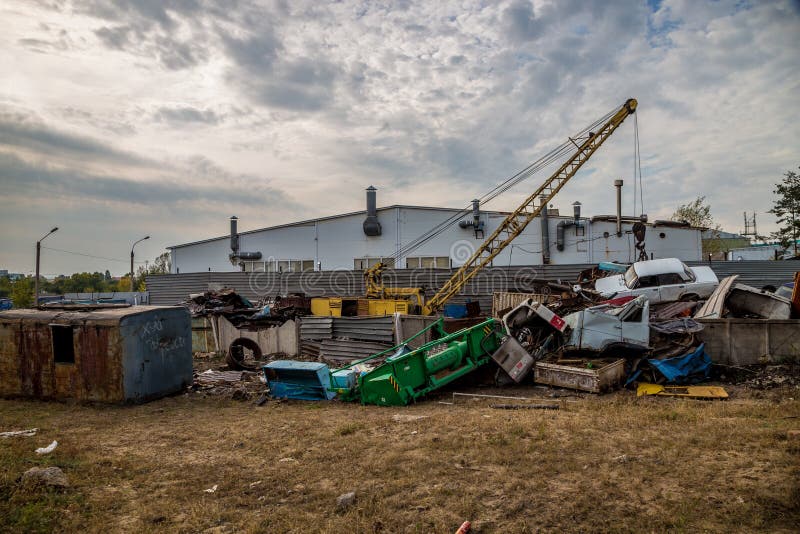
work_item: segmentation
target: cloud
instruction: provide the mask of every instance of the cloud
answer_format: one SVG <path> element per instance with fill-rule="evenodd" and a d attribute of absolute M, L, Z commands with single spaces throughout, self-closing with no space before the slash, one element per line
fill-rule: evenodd
<path fill-rule="evenodd" d="M 211 110 L 205 109 L 206 110 L 199 109 L 189 106 L 182 106 L 178 107 L 159 107 L 155 114 L 155 119 L 160 122 L 165 122 L 175 124 L 200 123 L 214 125 L 221 122 L 221 117 Z"/>
<path fill-rule="evenodd" d="M 0 153 L 0 176 L 4 185 L 5 195 L 12 197 L 24 197 L 31 194 L 46 195 L 51 197 L 109 202 L 132 206 L 198 207 L 202 205 L 251 206 L 265 206 L 271 203 L 291 204 L 290 200 L 280 192 L 262 185 L 253 177 L 236 177 L 205 164 L 192 166 L 199 176 L 215 178 L 218 185 L 199 185 L 195 183 L 181 183 L 168 178 L 157 181 L 144 181 L 112 176 L 90 174 L 77 169 L 53 167 L 42 160 L 32 163 L 10 154 Z M 232 179 L 247 180 L 247 187 L 236 189 L 229 186 Z"/>
<path fill-rule="evenodd" d="M 38 153 L 54 159 L 65 157 L 81 160 L 92 159 L 126 165 L 148 165 L 152 163 L 149 159 L 132 153 L 116 149 L 107 144 L 98 141 L 86 136 L 74 134 L 48 127 L 33 115 L 0 108 L 0 146 Z"/>
<path fill-rule="evenodd" d="M 362 208 L 364 186 L 378 184 L 382 202 L 463 206 L 562 142 L 570 134 L 631 97 L 639 98 L 639 134 L 643 158 L 645 209 L 654 219 L 670 215 L 676 206 L 704 194 L 725 229 L 736 230 L 743 210 L 759 210 L 759 227 L 770 230 L 771 184 L 797 165 L 800 124 L 796 95 L 800 86 L 800 19 L 797 2 L 692 2 L 685 0 L 603 2 L 559 1 L 443 2 L 286 1 L 133 0 L 93 1 L 53 6 L 11 0 L 0 57 L 12 66 L 0 91 L 0 149 L 67 196 L 69 179 L 99 182 L 94 203 L 125 201 L 120 191 L 129 186 L 137 203 L 146 196 L 146 188 L 187 208 L 171 211 L 163 201 L 155 218 L 187 234 L 169 239 L 176 243 L 215 234 L 194 221 L 222 209 L 231 211 L 242 195 L 241 214 L 264 225 Z M 633 122 L 629 119 L 556 198 L 556 204 L 581 200 L 586 214 L 608 212 L 613 202 L 613 178 L 625 178 L 625 211 L 633 208 Z M 495 209 L 511 209 L 549 173 L 544 171 L 493 202 Z M 91 195 L 91 188 L 81 182 L 76 194 Z M 83 221 L 86 215 L 74 206 L 70 216 Z M 247 190 L 266 204 L 245 200 Z"/>

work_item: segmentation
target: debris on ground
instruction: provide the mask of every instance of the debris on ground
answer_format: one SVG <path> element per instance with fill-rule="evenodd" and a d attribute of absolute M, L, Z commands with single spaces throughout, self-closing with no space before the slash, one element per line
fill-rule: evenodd
<path fill-rule="evenodd" d="M 349 492 L 339 495 L 336 500 L 336 504 L 337 510 L 341 511 L 345 510 L 354 504 L 356 500 L 356 492 Z"/>
<path fill-rule="evenodd" d="M 214 493 L 217 491 L 218 487 L 217 483 L 210 488 L 203 490 L 206 493 Z"/>
<path fill-rule="evenodd" d="M 31 488 L 41 486 L 64 488 L 69 486 L 67 478 L 63 471 L 59 467 L 52 466 L 44 468 L 38 467 L 33 467 L 24 472 L 20 481 L 22 486 L 26 488 Z"/>
<path fill-rule="evenodd" d="M 253 371 L 221 371 L 209 369 L 202 372 L 195 372 L 192 390 L 212 395 L 226 396 L 236 400 L 248 400 L 261 396 L 265 390 L 265 385 L 261 378 L 261 373 Z"/>
<path fill-rule="evenodd" d="M 0 438 L 23 437 L 30 437 L 36 435 L 38 428 L 31 429 L 15 431 L 10 431 L 0 432 Z"/>
<path fill-rule="evenodd" d="M 47 447 L 37 448 L 34 452 L 39 455 L 43 455 L 48 454 L 54 451 L 58 445 L 58 443 L 55 439 L 54 441 L 50 443 Z"/>
<path fill-rule="evenodd" d="M 516 410 L 526 409 L 549 410 L 557 410 L 561 407 L 557 404 L 492 404 L 488 406 L 493 409 Z"/>
<path fill-rule="evenodd" d="M 735 380 L 736 377 L 743 375 L 729 372 L 737 369 L 732 369 L 727 372 L 734 378 L 734 383 L 745 386 L 752 389 L 763 390 L 784 387 L 800 388 L 800 365 L 796 364 L 783 364 L 779 365 L 756 365 L 743 368 L 746 374 L 744 380 Z"/>
<path fill-rule="evenodd" d="M 667 386 L 655 384 L 643 383 L 639 383 L 637 390 L 637 396 L 653 395 L 679 397 L 699 399 L 723 399 L 728 398 L 728 394 L 726 390 L 720 386 Z"/>
<path fill-rule="evenodd" d="M 394 414 L 391 419 L 396 422 L 413 422 L 418 421 L 422 419 L 428 418 L 430 416 L 424 415 L 400 414 Z"/>

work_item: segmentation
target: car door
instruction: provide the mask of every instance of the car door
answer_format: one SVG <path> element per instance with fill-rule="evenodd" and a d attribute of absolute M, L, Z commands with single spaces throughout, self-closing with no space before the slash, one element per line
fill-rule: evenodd
<path fill-rule="evenodd" d="M 654 275 L 652 276 L 646 276 L 638 278 L 638 285 L 636 289 L 630 292 L 630 293 L 636 296 L 644 295 L 651 302 L 660 302 L 660 295 L 658 281 L 658 277 Z"/>
<path fill-rule="evenodd" d="M 628 344 L 644 347 L 649 347 L 649 301 L 637 299 L 630 302 L 619 315 L 621 334 L 621 340 Z"/>
<path fill-rule="evenodd" d="M 667 302 L 678 301 L 687 292 L 686 287 L 686 283 L 678 273 L 666 273 L 658 275 L 658 281 L 660 297 L 660 302 Z"/>

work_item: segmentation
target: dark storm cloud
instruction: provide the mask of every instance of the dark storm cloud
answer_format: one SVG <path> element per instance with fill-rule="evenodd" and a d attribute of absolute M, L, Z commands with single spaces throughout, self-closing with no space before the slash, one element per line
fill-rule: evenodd
<path fill-rule="evenodd" d="M 128 165 L 152 165 L 151 161 L 136 155 L 122 151 L 87 137 L 72 134 L 50 128 L 30 117 L 23 114 L 0 110 L 0 146 L 13 147 L 30 151 L 52 158 L 65 157 L 82 159 L 87 158 L 113 162 Z"/>

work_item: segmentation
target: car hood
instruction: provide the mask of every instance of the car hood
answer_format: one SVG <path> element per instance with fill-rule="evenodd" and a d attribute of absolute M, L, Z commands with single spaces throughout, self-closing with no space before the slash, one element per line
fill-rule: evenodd
<path fill-rule="evenodd" d="M 719 281 L 716 275 L 710 267 L 704 266 L 698 266 L 694 267 L 690 267 L 696 278 L 696 283 L 713 283 L 717 284 Z"/>
<path fill-rule="evenodd" d="M 595 289 L 603 295 L 611 295 L 623 290 L 627 289 L 624 282 L 624 275 L 613 275 L 601 278 L 600 278 L 595 281 Z"/>

